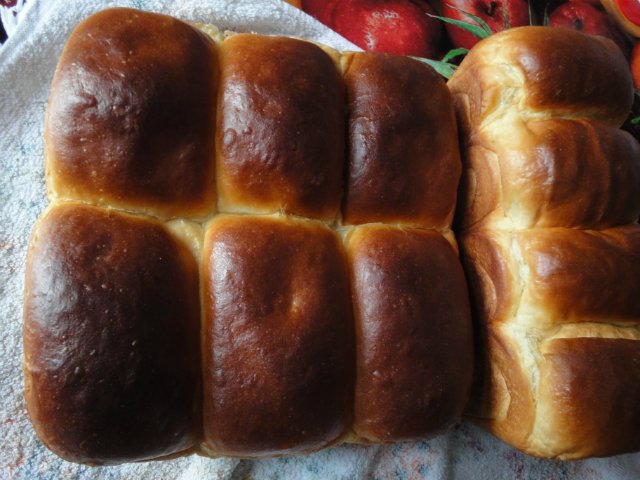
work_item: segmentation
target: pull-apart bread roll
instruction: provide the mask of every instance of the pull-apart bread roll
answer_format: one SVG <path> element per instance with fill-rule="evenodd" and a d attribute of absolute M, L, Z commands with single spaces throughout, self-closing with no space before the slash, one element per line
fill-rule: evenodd
<path fill-rule="evenodd" d="M 458 218 L 461 227 L 468 228 L 485 224 L 495 227 L 520 229 L 561 226 L 584 228 L 601 228 L 635 222 L 640 211 L 640 162 L 640 145 L 630 134 L 615 127 L 584 119 L 557 118 L 526 120 L 516 117 L 506 122 L 491 123 L 475 133 L 466 149 L 467 155 L 474 160 L 465 171 L 461 192 L 465 197 L 465 209 L 459 209 Z"/>
<path fill-rule="evenodd" d="M 344 86 L 339 72 L 331 57 L 319 47 L 311 43 L 284 38 L 272 38 L 246 34 L 230 36 L 221 46 L 221 89 L 217 135 L 217 170 L 221 212 L 259 213 L 283 212 L 331 221 L 336 217 L 340 204 L 345 147 L 344 142 L 345 116 Z"/>
<path fill-rule="evenodd" d="M 73 461 L 108 464 L 155 458 L 193 447 L 199 435 L 199 319 L 198 268 L 191 252 L 177 241 L 159 221 L 72 203 L 50 207 L 34 230 L 27 266 L 24 334 L 27 407 L 36 430 L 43 441 L 60 456 Z"/>
<path fill-rule="evenodd" d="M 467 288 L 457 255 L 457 245 L 450 229 L 461 166 L 457 144 L 457 132 L 450 94 L 444 83 L 433 71 L 410 59 L 369 53 L 343 55 L 349 109 L 348 126 L 349 152 L 345 195 L 343 201 L 343 222 L 355 226 L 347 230 L 346 242 L 351 281 L 355 325 L 356 357 L 355 405 L 353 433 L 359 441 L 382 442 L 421 439 L 443 430 L 455 419 L 466 403 L 472 370 L 472 345 Z"/>
<path fill-rule="evenodd" d="M 473 355 L 471 334 L 468 323 L 469 310 L 466 283 L 456 252 L 447 239 L 435 231 L 393 227 L 377 224 L 358 226 L 350 236 L 347 247 L 352 273 L 352 283 L 358 357 L 356 377 L 354 432 L 360 438 L 370 441 L 414 440 L 423 437 L 425 433 L 443 431 L 465 406 L 468 394 L 470 370 Z"/>
<path fill-rule="evenodd" d="M 64 48 L 54 77 L 46 115 L 45 136 L 47 186 L 51 198 L 80 200 L 165 217 L 205 217 L 215 210 L 214 138 L 218 69 L 217 49 L 205 34 L 177 19 L 130 10 L 114 9 L 95 14 L 77 27 Z"/>
<path fill-rule="evenodd" d="M 473 55 L 466 56 L 464 68 L 459 69 L 449 83 L 449 87 L 455 87 L 457 109 L 464 109 L 464 115 L 458 117 L 459 125 L 467 139 L 481 125 L 487 126 L 506 117 L 539 118 L 562 117 L 567 118 L 584 117 L 615 126 L 621 125 L 628 115 L 629 105 L 633 98 L 633 86 L 627 63 L 622 63 L 619 49 L 612 42 L 566 31 L 541 27 L 511 28 L 506 35 L 492 35 L 490 40 L 475 45 Z"/>
<path fill-rule="evenodd" d="M 473 349 L 470 309 L 464 276 L 451 226 L 461 168 L 452 98 L 443 80 L 429 67 L 410 59 L 370 53 L 344 54 L 298 39 L 236 34 L 217 42 L 192 26 L 166 16 L 114 8 L 91 17 L 73 31 L 55 75 L 46 120 L 47 182 L 52 204 L 35 229 L 28 260 L 25 299 L 25 369 L 28 409 L 42 442 L 66 459 L 93 464 L 143 460 L 192 451 L 213 456 L 259 457 L 305 453 L 347 441 L 389 442 L 429 438 L 459 419 L 471 388 Z"/>
<path fill-rule="evenodd" d="M 349 161 L 342 220 L 347 224 L 378 222 L 410 224 L 430 228 L 445 229 L 451 225 L 460 170 L 459 150 L 457 144 L 455 118 L 448 89 L 434 70 L 406 57 L 383 56 L 369 53 L 347 54 L 343 58 L 349 105 Z"/>
<path fill-rule="evenodd" d="M 574 458 L 611 455 L 640 449 L 640 227 L 637 222 L 640 211 L 640 147 L 631 136 L 617 128 L 630 110 L 633 92 L 630 75 L 624 57 L 611 42 L 569 30 L 527 26 L 493 36 L 474 47 L 449 83 L 463 133 L 463 173 L 458 210 L 461 249 L 477 319 L 477 368 L 468 415 L 502 439 L 527 453 L 543 457 Z"/>
<path fill-rule="evenodd" d="M 316 222 L 269 217 L 218 216 L 207 230 L 204 252 L 205 355 L 204 360 L 204 413 L 205 445 L 212 453 L 249 456 L 291 453 L 317 449 L 334 442 L 343 434 L 351 421 L 353 382 L 353 325 L 346 264 L 340 240 L 334 232 Z"/>

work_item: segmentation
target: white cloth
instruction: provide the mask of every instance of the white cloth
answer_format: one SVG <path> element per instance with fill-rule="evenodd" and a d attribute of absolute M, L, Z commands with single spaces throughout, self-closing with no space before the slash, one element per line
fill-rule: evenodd
<path fill-rule="evenodd" d="M 12 6 L 4 6 L 4 4 L 0 5 L 0 20 L 8 37 L 12 35 L 23 16 L 22 12 L 25 8 L 26 0 L 15 0 L 14 4 L 8 3 Z"/>
<path fill-rule="evenodd" d="M 57 60 L 65 41 L 75 24 L 95 11 L 113 5 L 128 6 L 170 14 L 186 20 L 213 23 L 225 29 L 306 37 L 341 49 L 356 49 L 351 44 L 300 11 L 278 0 L 249 1 L 219 0 L 197 1 L 162 0 L 107 2 L 103 1 L 29 0 L 17 29 L 0 51 L 0 256 L 0 479 L 102 478 L 107 479 L 196 479 L 285 478 L 326 480 L 359 478 L 430 479 L 580 479 L 587 480 L 640 478 L 640 454 L 567 463 L 541 460 L 521 454 L 472 425 L 465 423 L 430 441 L 382 446 L 345 445 L 307 456 L 249 461 L 204 458 L 197 456 L 111 467 L 88 467 L 65 462 L 47 450 L 38 440 L 27 417 L 23 397 L 22 354 L 22 300 L 25 256 L 31 227 L 46 205 L 43 160 L 43 116 L 50 83 Z"/>

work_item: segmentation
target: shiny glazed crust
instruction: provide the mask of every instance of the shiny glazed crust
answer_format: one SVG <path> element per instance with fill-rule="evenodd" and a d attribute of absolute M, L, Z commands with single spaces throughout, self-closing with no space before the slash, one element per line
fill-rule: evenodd
<path fill-rule="evenodd" d="M 509 29 L 492 36 L 475 46 L 472 55 L 467 55 L 448 84 L 459 106 L 468 111 L 459 120 L 459 126 L 465 134 L 464 139 L 472 138 L 471 132 L 504 116 L 516 114 L 522 118 L 577 117 L 588 118 L 617 127 L 626 119 L 633 99 L 633 85 L 627 62 L 618 47 L 608 38 L 590 36 L 570 29 L 536 26 Z"/>
<path fill-rule="evenodd" d="M 454 112 L 451 108 L 451 96 L 442 78 L 434 71 L 409 58 L 367 53 L 344 55 L 346 81 L 349 103 L 349 165 L 343 209 L 343 221 L 348 224 L 359 224 L 377 222 L 412 224 L 432 228 L 446 228 L 451 224 L 458 180 L 460 176 L 457 131 Z"/>
<path fill-rule="evenodd" d="M 45 121 L 45 143 L 48 192 L 52 198 L 80 200 L 165 217 L 205 217 L 215 210 L 214 143 L 215 107 L 219 70 L 215 44 L 202 32 L 172 17 L 126 9 L 111 9 L 96 14 L 83 22 L 74 30 L 60 58 L 52 85 Z"/>
<path fill-rule="evenodd" d="M 631 78 L 623 57 L 610 42 L 564 29 L 527 27 L 509 30 L 482 41 L 467 56 L 449 83 L 462 132 L 463 173 L 457 217 L 461 232 L 460 245 L 476 318 L 476 373 L 467 415 L 508 443 L 534 456 L 569 459 L 611 455 L 640 449 L 640 391 L 637 387 L 640 356 L 640 257 L 639 194 L 640 152 L 636 141 L 617 128 L 631 108 Z"/>
<path fill-rule="evenodd" d="M 344 86 L 339 72 L 331 57 L 319 47 L 308 42 L 286 38 L 260 37 L 248 34 L 237 34 L 226 39 L 221 47 L 221 94 L 219 100 L 219 122 L 217 130 L 217 174 L 220 197 L 220 211 L 225 212 L 271 213 L 281 211 L 292 214 L 327 220 L 334 220 L 339 210 L 342 186 L 342 170 L 345 156 L 344 139 L 345 120 L 344 109 Z"/>
<path fill-rule="evenodd" d="M 490 323 L 510 323 L 516 315 L 520 315 L 519 323 L 525 322 L 532 328 L 552 327 L 567 323 L 595 322 L 631 326 L 640 324 L 640 304 L 637 300 L 636 284 L 640 282 L 640 226 L 635 224 L 598 231 L 577 230 L 562 228 L 529 229 L 518 232 L 494 230 L 473 230 L 459 237 L 463 248 L 463 259 L 468 266 L 469 280 L 472 286 L 485 290 L 483 310 Z M 613 287 L 630 283 L 629 288 Z"/>
<path fill-rule="evenodd" d="M 27 262 L 24 323 L 26 402 L 34 427 L 47 446 L 65 459 L 83 463 L 108 464 L 155 458 L 192 448 L 199 438 L 199 321 L 198 268 L 192 254 L 157 221 L 73 203 L 51 207 L 39 221 L 34 231 Z"/>
<path fill-rule="evenodd" d="M 447 428 L 466 404 L 472 371 L 472 337 L 467 321 L 470 315 L 466 282 L 454 247 L 437 232 L 407 228 L 403 229 L 381 225 L 358 226 L 349 237 L 347 248 L 352 280 L 355 320 L 357 367 L 355 389 L 355 411 L 354 432 L 357 437 L 372 442 L 424 439 L 425 432 L 435 435 Z"/>
<path fill-rule="evenodd" d="M 443 81 L 427 66 L 413 60 L 370 54 L 344 54 L 302 40 L 242 34 L 213 39 L 177 19 L 126 9 L 112 9 L 94 15 L 78 26 L 64 51 L 54 79 L 46 121 L 47 183 L 52 205 L 36 231 L 65 230 L 64 236 L 34 234 L 28 268 L 25 296 L 25 373 L 29 409 L 42 442 L 66 458 L 85 463 L 120 463 L 194 451 L 208 456 L 260 457 L 306 453 L 345 441 L 397 441 L 430 437 L 459 418 L 469 389 L 471 321 L 450 225 L 461 167 L 451 98 Z M 388 221 L 379 225 L 385 252 L 374 255 L 390 272 L 378 272 L 389 295 L 411 298 L 419 308 L 396 311 L 392 321 L 415 328 L 412 333 L 391 329 L 394 338 L 415 347 L 423 366 L 418 375 L 407 370 L 404 383 L 390 386 L 374 411 L 391 429 L 358 437 L 353 433 L 355 371 L 361 371 L 359 381 L 371 383 L 375 372 L 361 366 L 388 339 L 371 337 L 367 347 L 356 352 L 352 281 L 344 244 L 355 227 L 361 240 L 379 230 L 349 224 Z M 88 255 L 76 259 L 77 251 L 99 251 L 103 240 L 114 237 L 123 254 L 96 261 Z M 179 338 L 192 335 L 192 300 L 203 324 L 196 356 Z M 203 404 L 168 412 L 173 396 L 184 393 L 193 386 Z M 383 308 L 357 320 L 359 327 L 372 332 L 384 316 Z M 405 282 L 393 280 L 414 252 L 420 260 Z M 147 348 L 129 368 L 129 349 L 141 344 L 136 332 L 147 334 Z M 57 361 L 67 383 L 59 384 L 39 371 Z M 412 113 L 390 116 L 380 97 L 393 101 L 393 108 L 415 107 Z M 155 328 L 146 311 L 176 320 Z M 131 406 L 121 420 L 108 421 L 111 410 Z M 58 305 L 80 302 L 72 317 L 60 311 Z M 166 244 L 144 246 L 151 232 L 156 232 Z M 423 137 L 408 150 L 400 145 L 415 133 Z M 385 178 L 392 179 L 392 195 L 382 196 Z M 429 99 L 422 83 L 407 77 L 404 69 L 429 84 Z M 426 416 L 408 427 L 408 412 Z M 72 383 L 77 366 L 83 371 L 82 383 Z M 79 364 L 69 355 L 80 341 Z M 354 207 L 350 222 L 343 222 L 344 210 Z M 422 385 L 412 391 L 405 383 L 412 378 Z M 50 288 L 44 293 L 34 286 L 45 280 Z M 173 394 L 164 392 L 165 381 L 177 387 Z M 400 356 L 388 361 L 399 368 L 405 360 Z M 367 295 L 367 285 L 359 278 L 360 295 Z M 366 139 L 357 140 L 366 118 Z M 453 349 L 436 348 L 444 338 Z M 46 337 L 67 332 L 47 345 Z M 422 246 L 435 248 L 433 254 L 419 251 Z M 73 267 L 47 269 L 47 263 Z M 104 404 L 93 399 L 104 392 Z M 348 82 L 343 68 L 351 68 Z"/>
<path fill-rule="evenodd" d="M 249 457 L 299 453 L 315 450 L 337 441 L 351 424 L 353 403 L 353 325 L 347 269 L 340 240 L 331 230 L 315 222 L 279 218 L 219 216 L 207 228 L 203 254 L 204 310 L 204 447 L 217 454 Z"/>
<path fill-rule="evenodd" d="M 493 227 L 521 229 L 541 227 L 555 227 L 602 228 L 634 222 L 640 214 L 640 145 L 628 132 L 584 119 L 545 119 L 525 120 L 509 117 L 504 121 L 497 121 L 485 126 L 470 139 L 464 150 L 469 163 L 465 165 L 460 191 L 465 206 L 458 209 L 458 222 L 461 229 L 478 228 L 485 224 Z"/>

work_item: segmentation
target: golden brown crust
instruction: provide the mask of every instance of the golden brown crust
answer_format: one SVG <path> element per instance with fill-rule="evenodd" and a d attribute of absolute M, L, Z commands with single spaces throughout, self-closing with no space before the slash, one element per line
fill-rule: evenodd
<path fill-rule="evenodd" d="M 218 69 L 216 47 L 208 37 L 189 25 L 171 17 L 129 9 L 117 8 L 97 13 L 80 24 L 72 34 L 63 52 L 54 78 L 46 116 L 45 134 L 48 186 L 53 197 L 77 199 L 165 217 L 182 216 L 202 218 L 215 209 L 214 150 L 213 137 Z"/>
<path fill-rule="evenodd" d="M 562 228 L 535 229 L 515 232 L 475 229 L 464 234 L 460 240 L 463 261 L 472 293 L 474 309 L 483 321 L 491 323 L 513 323 L 524 322 L 533 328 L 549 328 L 567 323 L 583 322 L 612 323 L 618 325 L 640 325 L 640 305 L 637 287 L 640 283 L 640 226 L 636 224 L 599 231 L 586 231 Z"/>
<path fill-rule="evenodd" d="M 556 456 L 566 459 L 619 454 L 640 449 L 640 340 L 601 338 L 566 338 L 547 341 L 540 346 L 545 359 L 541 364 L 538 416 L 539 427 L 536 432 L 536 437 L 531 440 L 533 454 L 543 455 L 550 451 Z"/>
<path fill-rule="evenodd" d="M 535 393 L 531 385 L 530 363 L 524 361 L 522 349 L 517 339 L 522 330 L 514 333 L 504 326 L 517 315 L 524 286 L 520 277 L 517 260 L 509 250 L 510 241 L 504 241 L 505 235 L 499 232 L 472 230 L 463 234 L 459 240 L 462 261 L 468 282 L 472 305 L 475 354 L 473 382 L 470 399 L 465 414 L 474 421 L 517 448 L 524 449 L 535 422 Z"/>
<path fill-rule="evenodd" d="M 513 446 L 535 456 L 567 458 L 609 455 L 640 449 L 637 433 L 640 413 L 640 392 L 637 387 L 640 337 L 640 226 L 636 223 L 640 209 L 640 147 L 630 136 L 615 129 L 629 113 L 632 97 L 631 77 L 625 60 L 613 43 L 566 29 L 523 27 L 493 35 L 473 48 L 450 81 L 460 127 L 464 167 L 456 223 L 462 228 L 461 250 L 475 308 L 478 353 L 475 379 L 468 414 L 476 421 Z"/>
<path fill-rule="evenodd" d="M 248 217 L 222 216 L 216 218 L 207 229 L 204 252 L 204 298 L 206 321 L 204 346 L 204 431 L 206 448 L 224 455 L 248 457 L 298 453 L 317 449 L 335 442 L 351 423 L 353 378 L 353 327 L 346 262 L 336 234 L 316 223 L 290 220 L 273 217 Z"/>
<path fill-rule="evenodd" d="M 295 39 L 239 34 L 226 39 L 221 48 L 221 89 L 217 133 L 217 159 L 219 207 L 222 212 L 271 213 L 279 211 L 326 220 L 335 219 L 342 194 L 342 174 L 345 151 L 345 96 L 343 83 L 333 59 L 315 44 Z"/>
<path fill-rule="evenodd" d="M 633 85 L 627 62 L 618 47 L 609 39 L 587 35 L 571 29 L 529 26 L 509 29 L 489 37 L 477 44 L 465 58 L 448 84 L 460 109 L 464 114 L 460 125 L 466 138 L 471 129 L 510 110 L 519 112 L 525 116 L 545 115 L 577 117 L 588 117 L 618 127 L 627 118 L 633 98 Z"/>
<path fill-rule="evenodd" d="M 614 367 L 617 361 L 624 365 L 636 363 L 640 334 L 640 307 L 637 287 L 640 283 L 640 226 L 636 224 L 599 231 L 584 231 L 561 228 L 532 229 L 519 232 L 473 229 L 461 237 L 460 244 L 476 316 L 477 356 L 473 391 L 467 415 L 512 445 L 530 454 L 543 457 L 578 458 L 597 455 L 610 455 L 638 449 L 638 442 L 631 437 L 629 426 L 619 422 L 611 412 L 619 405 L 623 406 L 625 422 L 638 422 L 640 399 L 636 393 L 634 374 L 628 372 L 635 367 Z M 579 337 L 600 337 L 610 339 L 605 342 L 578 342 Z M 547 354 L 558 341 L 563 345 L 561 354 Z M 604 412 L 599 408 L 597 397 L 604 402 Z M 622 392 L 629 388 L 630 399 Z"/>
<path fill-rule="evenodd" d="M 471 230 L 459 236 L 460 254 L 461 260 L 464 267 L 469 288 L 473 310 L 478 318 L 487 323 L 501 323 L 507 321 L 516 315 L 520 299 L 520 293 L 524 287 L 517 275 L 518 268 L 516 260 L 509 251 L 509 241 L 503 241 L 504 236 L 497 232 L 477 230 Z"/>
<path fill-rule="evenodd" d="M 547 321 L 558 323 L 583 322 L 605 322 L 621 325 L 640 325 L 640 303 L 638 293 L 640 282 L 640 225 L 629 225 L 599 232 L 564 229 L 548 229 L 524 232 L 518 235 L 518 240 L 528 272 L 527 298 L 530 303 L 543 310 Z"/>
<path fill-rule="evenodd" d="M 356 224 L 376 222 L 399 223 L 441 229 L 450 226 L 456 198 L 456 191 L 461 169 L 456 126 L 451 96 L 443 80 L 432 68 L 408 58 L 374 53 L 354 53 L 345 58 L 346 68 L 344 74 L 347 87 L 349 111 L 349 155 L 348 176 L 343 209 L 343 221 L 348 224 Z"/>
<path fill-rule="evenodd" d="M 354 432 L 360 438 L 374 442 L 385 442 L 415 440 L 434 435 L 458 419 L 467 400 L 471 381 L 473 351 L 470 313 L 467 290 L 461 266 L 449 242 L 436 232 L 416 229 L 403 229 L 378 225 L 357 227 L 348 239 L 348 254 L 351 271 L 356 330 L 357 371 L 356 375 Z"/>
<path fill-rule="evenodd" d="M 634 224 L 598 232 L 559 228 L 534 229 L 517 232 L 475 229 L 465 234 L 459 242 L 476 313 L 477 354 L 475 379 L 467 415 L 512 445 L 530 454 L 542 457 L 578 458 L 615 454 L 639 449 L 638 443 L 631 432 L 637 432 L 640 398 L 633 386 L 637 380 L 632 371 L 640 343 L 638 289 L 640 282 L 640 225 Z M 566 342 L 560 357 L 547 355 L 549 342 Z M 586 336 L 622 340 L 613 342 L 579 342 L 575 339 Z M 615 418 L 616 404 L 623 407 L 624 425 Z M 615 375 L 611 371 L 618 360 L 622 366 Z M 605 354 L 598 349 L 606 344 Z"/>
<path fill-rule="evenodd" d="M 63 458 L 81 463 L 110 464 L 155 458 L 188 449 L 195 444 L 199 435 L 199 309 L 197 264 L 188 249 L 180 244 L 157 222 L 76 204 L 65 204 L 51 208 L 40 221 L 33 234 L 26 270 L 24 324 L 26 403 L 33 425 L 44 443 Z"/>
<path fill-rule="evenodd" d="M 25 301 L 25 375 L 28 407 L 38 434 L 53 451 L 72 461 L 109 464 L 171 456 L 198 449 L 201 454 L 252 457 L 306 453 L 352 438 L 356 354 L 348 266 L 340 236 L 326 224 L 341 230 L 341 204 L 352 223 L 385 221 L 441 231 L 359 226 L 353 251 L 371 247 L 362 269 L 380 261 L 382 285 L 361 284 L 361 300 L 382 293 L 365 320 L 384 329 L 382 337 L 369 329 L 363 334 L 380 353 L 373 368 L 398 384 L 392 391 L 366 390 L 359 440 L 403 441 L 433 435 L 456 420 L 468 395 L 472 358 L 467 296 L 450 223 L 461 169 L 452 100 L 444 82 L 429 68 L 411 59 L 373 54 L 353 55 L 347 75 L 352 90 L 350 198 L 342 204 L 349 113 L 339 53 L 301 40 L 240 34 L 228 38 L 219 46 L 190 25 L 162 15 L 117 8 L 100 12 L 78 26 L 65 48 L 55 76 L 46 121 L 47 183 L 53 205 L 36 230 L 28 267 Z M 394 324 L 386 324 L 396 295 L 416 308 L 415 316 L 405 309 Z M 405 344 L 408 350 L 395 357 L 389 341 Z M 199 300 L 203 303 L 204 329 L 199 339 Z M 204 252 L 199 278 L 194 260 Z M 216 216 L 217 210 L 249 216 Z"/>
<path fill-rule="evenodd" d="M 577 459 L 593 456 L 613 455 L 637 450 L 640 446 L 637 432 L 640 425 L 640 375 L 638 368 L 640 361 L 640 336 L 637 332 L 628 338 L 592 336 L 586 328 L 580 338 L 551 338 L 543 341 L 533 350 L 528 350 L 522 343 L 522 332 L 509 333 L 510 327 L 491 325 L 483 352 L 487 356 L 481 364 L 483 377 L 477 376 L 474 386 L 476 393 L 482 389 L 484 394 L 473 399 L 467 412 L 474 421 L 487 428 L 504 440 L 529 454 L 545 458 Z"/>
<path fill-rule="evenodd" d="M 466 181 L 462 184 L 457 222 L 461 228 L 477 227 L 479 223 L 501 228 L 567 227 L 590 228 L 603 228 L 635 222 L 640 214 L 640 145 L 631 135 L 618 129 L 585 120 L 552 119 L 524 121 L 509 119 L 508 124 L 500 122 L 485 128 L 473 135 L 465 153 L 467 161 L 464 174 Z"/>

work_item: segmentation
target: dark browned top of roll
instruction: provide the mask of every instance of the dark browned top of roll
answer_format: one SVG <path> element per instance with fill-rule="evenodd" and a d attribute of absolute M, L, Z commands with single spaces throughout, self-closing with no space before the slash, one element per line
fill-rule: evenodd
<path fill-rule="evenodd" d="M 340 218 L 342 205 L 347 223 L 387 222 L 443 230 L 450 225 L 460 168 L 452 106 L 446 86 L 429 67 L 405 58 L 368 54 L 355 54 L 346 62 L 350 104 L 335 52 L 301 40 L 240 34 L 227 38 L 220 47 L 194 27 L 167 16 L 119 8 L 96 13 L 77 27 L 65 48 L 54 77 L 45 126 L 48 188 L 53 204 L 35 230 L 27 266 L 25 302 L 25 374 L 28 409 L 38 435 L 51 450 L 72 461 L 104 465 L 157 458 L 198 446 L 206 454 L 251 457 L 305 453 L 346 440 L 354 421 L 354 383 L 358 388 L 356 432 L 363 440 L 397 441 L 431 436 L 459 417 L 469 388 L 471 349 L 466 291 L 454 247 L 438 233 L 393 227 L 365 228 L 352 236 L 362 331 L 356 343 L 364 354 L 356 361 L 356 344 L 347 259 L 338 233 L 324 224 Z M 174 235 L 153 217 L 197 220 L 201 225 L 172 225 L 200 250 L 203 221 L 206 232 L 202 266 Z M 203 331 L 199 332 L 200 301 L 204 310 Z M 351 166 L 345 164 L 346 150 L 351 149 Z"/>
<path fill-rule="evenodd" d="M 337 440 L 351 423 L 353 376 L 353 328 L 346 263 L 338 238 L 333 232 L 315 223 L 265 217 L 222 217 L 215 218 L 207 230 L 204 252 L 204 304 L 206 319 L 204 347 L 204 430 L 206 446 L 215 453 L 243 457 L 298 453 L 318 449 Z"/>
<path fill-rule="evenodd" d="M 358 228 L 349 238 L 348 253 L 351 271 L 356 330 L 356 346 L 357 358 L 354 430 L 357 436 L 371 441 L 386 442 L 421 439 L 434 435 L 458 419 L 468 399 L 473 365 L 473 352 L 470 309 L 463 271 L 452 246 L 439 234 L 432 231 L 373 226 Z"/>
<path fill-rule="evenodd" d="M 349 148 L 348 176 L 342 215 L 346 224 L 377 222 L 401 223 L 433 228 L 443 228 L 450 225 L 461 167 L 455 118 L 451 96 L 442 78 L 430 67 L 405 57 L 368 53 L 359 53 L 348 56 L 345 72 L 349 110 L 348 140 Z"/>
<path fill-rule="evenodd" d="M 215 104 L 218 78 L 217 54 L 214 43 L 204 34 L 188 24 L 167 16 L 128 9 L 110 9 L 92 16 L 75 29 L 61 56 L 53 82 L 47 113 L 45 135 L 50 190 L 57 196 L 85 200 L 166 216 L 205 216 L 215 208 L 214 147 Z"/>
<path fill-rule="evenodd" d="M 51 209 L 38 225 L 34 233 L 26 270 L 24 323 L 26 400 L 30 417 L 42 441 L 53 451 L 68 460 L 96 464 L 110 464 L 153 458 L 191 448 L 196 441 L 198 428 L 199 342 L 199 306 L 197 265 L 192 255 L 158 223 L 86 206 L 61 205 Z"/>
<path fill-rule="evenodd" d="M 221 212 L 270 212 L 281 211 L 321 219 L 333 219 L 337 213 L 342 192 L 342 174 L 345 146 L 345 103 L 343 82 L 332 58 L 316 45 L 300 40 L 249 35 L 236 35 L 226 39 L 221 48 L 221 80 L 217 137 L 218 154 L 217 165 Z"/>

